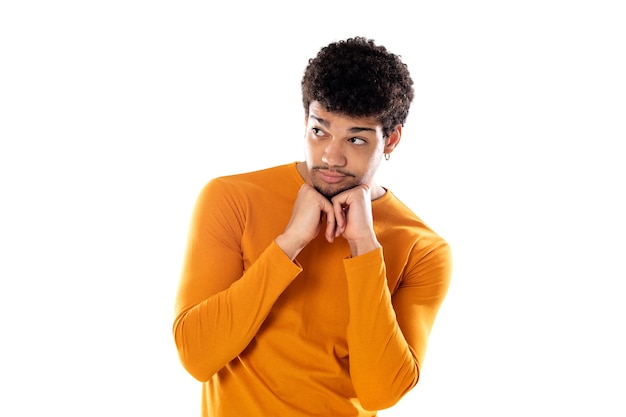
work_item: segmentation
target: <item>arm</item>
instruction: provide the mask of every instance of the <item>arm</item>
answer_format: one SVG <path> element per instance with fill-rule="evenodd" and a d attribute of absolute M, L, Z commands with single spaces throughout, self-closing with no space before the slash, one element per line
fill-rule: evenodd
<path fill-rule="evenodd" d="M 403 282 L 392 297 L 387 286 L 384 259 L 380 249 L 355 258 L 345 259 L 344 264 L 347 276 L 350 308 L 350 321 L 348 327 L 348 340 L 352 381 L 362 405 L 368 409 L 383 409 L 392 406 L 417 383 L 426 348 L 428 337 L 438 310 L 448 289 L 451 270 L 450 251 L 447 244 L 441 243 L 425 253 L 415 250 L 411 254 Z"/>
<path fill-rule="evenodd" d="M 350 309 L 350 318 L 347 331 L 351 378 L 361 404 L 367 409 L 376 410 L 387 408 L 393 405 L 417 383 L 428 337 L 438 310 L 448 288 L 451 270 L 450 253 L 448 245 L 437 237 L 429 243 L 405 242 L 413 246 L 408 254 L 391 250 L 390 256 L 407 256 L 402 283 L 392 297 L 388 287 L 383 253 L 373 229 L 369 186 L 361 185 L 332 198 L 339 231 L 345 237 L 350 245 L 352 257 L 344 261 L 348 287 L 348 298 Z"/>
<path fill-rule="evenodd" d="M 229 195 L 223 183 L 214 180 L 207 185 L 198 198 L 192 219 L 181 279 L 176 299 L 175 313 L 176 317 L 173 328 L 174 338 L 182 364 L 192 376 L 201 381 L 206 380 L 244 350 L 259 329 L 277 298 L 302 270 L 288 258 L 273 241 L 244 274 L 240 244 L 244 221 L 241 207 L 236 196 Z"/>

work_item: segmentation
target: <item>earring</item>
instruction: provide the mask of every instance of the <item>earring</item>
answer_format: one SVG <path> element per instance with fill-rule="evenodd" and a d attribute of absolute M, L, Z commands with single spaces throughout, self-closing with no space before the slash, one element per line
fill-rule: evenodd
<path fill-rule="evenodd" d="M 385 160 L 388 161 L 390 160 L 390 155 L 389 153 L 385 153 L 384 156 Z"/>

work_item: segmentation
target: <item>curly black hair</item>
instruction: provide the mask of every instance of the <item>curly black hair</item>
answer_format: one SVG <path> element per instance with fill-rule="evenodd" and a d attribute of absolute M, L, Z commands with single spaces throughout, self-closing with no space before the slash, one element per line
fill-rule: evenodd
<path fill-rule="evenodd" d="M 384 46 L 376 45 L 373 40 L 362 37 L 355 37 L 329 44 L 320 50 L 315 58 L 309 60 L 301 83 L 303 104 L 307 116 L 311 101 L 317 101 L 328 111 L 340 113 L 352 117 L 374 117 L 379 119 L 383 127 L 383 135 L 388 138 L 395 126 L 404 124 L 408 115 L 409 108 L 414 96 L 413 83 L 406 64 L 402 62 L 400 56 L 390 53 Z"/>

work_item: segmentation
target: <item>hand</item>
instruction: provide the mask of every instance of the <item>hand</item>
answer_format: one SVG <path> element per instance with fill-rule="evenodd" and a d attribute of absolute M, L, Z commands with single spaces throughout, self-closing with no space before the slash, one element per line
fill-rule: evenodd
<path fill-rule="evenodd" d="M 373 220 L 371 206 L 371 197 L 370 186 L 363 184 L 343 192 L 332 198 L 333 209 L 335 214 L 336 225 L 335 235 L 342 235 L 348 242 L 350 246 L 352 256 L 357 256 L 368 252 L 380 247 L 373 228 Z"/>
<path fill-rule="evenodd" d="M 281 249 L 293 260 L 302 249 L 319 234 L 324 219 L 326 220 L 325 225 L 325 237 L 330 243 L 341 233 L 335 219 L 335 209 L 330 201 L 311 186 L 307 184 L 303 184 L 299 191 L 293 208 L 291 217 L 283 233 L 276 238 L 276 242 Z"/>

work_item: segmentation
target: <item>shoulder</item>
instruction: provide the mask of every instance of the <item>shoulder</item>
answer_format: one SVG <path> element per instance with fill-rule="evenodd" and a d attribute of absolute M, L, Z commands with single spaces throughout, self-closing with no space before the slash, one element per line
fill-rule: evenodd
<path fill-rule="evenodd" d="M 391 192 L 387 190 L 386 194 L 378 200 L 374 201 L 372 207 L 375 220 L 384 231 L 388 229 L 393 230 L 402 229 L 411 230 L 417 233 L 422 233 L 439 237 L 416 213 Z"/>
<path fill-rule="evenodd" d="M 296 168 L 296 162 L 275 166 L 263 169 L 230 175 L 222 176 L 212 179 L 209 183 L 214 182 L 231 185 L 231 186 L 248 187 L 265 186 L 279 184 L 287 184 L 297 183 L 302 181 Z"/>
<path fill-rule="evenodd" d="M 287 176 L 290 174 L 292 164 L 286 164 L 242 173 L 240 173 L 220 176 L 210 179 L 204 188 L 215 189 L 232 189 L 252 187 L 263 185 L 270 181 L 275 181 L 279 178 Z"/>
<path fill-rule="evenodd" d="M 225 184 L 240 185 L 244 186 L 247 184 L 253 185 L 264 181 L 282 177 L 289 175 L 293 164 L 284 164 L 282 165 L 247 172 L 221 176 L 211 179 L 209 183 L 214 182 Z"/>
<path fill-rule="evenodd" d="M 444 256 L 448 257 L 449 247 L 448 242 L 419 217 L 416 213 L 390 191 L 388 190 L 385 196 L 378 200 L 373 205 L 374 219 L 377 236 L 381 239 L 390 242 L 401 242 L 402 246 L 409 247 L 425 255 L 431 251 L 440 253 Z"/>
<path fill-rule="evenodd" d="M 201 192 L 201 198 L 215 201 L 216 200 L 246 201 L 267 198 L 277 198 L 281 196 L 290 196 L 299 189 L 298 174 L 294 163 L 290 163 L 254 171 L 216 177 L 210 180 L 203 188 Z"/>
<path fill-rule="evenodd" d="M 376 234 L 383 248 L 390 288 L 394 290 L 401 285 L 408 285 L 408 282 L 423 284 L 427 282 L 440 288 L 446 288 L 450 280 L 452 263 L 452 253 L 451 248 L 447 241 L 430 227 L 407 206 L 388 191 L 380 203 L 374 205 L 374 218 Z"/>

